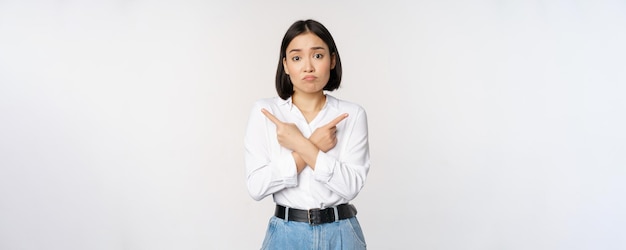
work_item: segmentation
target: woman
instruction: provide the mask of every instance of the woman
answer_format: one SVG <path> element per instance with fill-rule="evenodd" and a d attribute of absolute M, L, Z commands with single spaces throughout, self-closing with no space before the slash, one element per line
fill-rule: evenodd
<path fill-rule="evenodd" d="M 339 87 L 342 73 L 340 57 L 330 32 L 321 24 L 313 20 L 296 21 L 287 31 L 282 42 L 276 77 L 277 97 L 257 101 L 250 115 L 245 138 L 245 159 L 248 190 L 253 199 L 259 200 L 271 194 L 276 204 L 275 214 L 270 220 L 262 249 L 366 249 L 366 244 L 356 214 L 356 208 L 348 202 L 355 198 L 364 185 L 370 165 L 366 114 L 363 108 L 355 104 L 334 98 L 323 91 L 333 91 Z"/>

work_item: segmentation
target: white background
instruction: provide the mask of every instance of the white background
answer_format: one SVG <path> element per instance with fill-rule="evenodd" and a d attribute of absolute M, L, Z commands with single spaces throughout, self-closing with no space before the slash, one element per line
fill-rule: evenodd
<path fill-rule="evenodd" d="M 298 19 L 315 18 L 327 26 L 336 39 L 344 68 L 342 88 L 333 95 L 362 105 L 369 113 L 372 166 L 366 186 L 354 202 L 370 249 L 626 249 L 626 9 L 624 1 L 385 1 L 371 5 L 356 1 L 231 1 L 222 4 L 203 1 L 0 1 L 0 250 L 69 249 L 259 249 L 274 206 L 270 198 L 255 203 L 246 192 L 243 159 L 243 133 L 251 105 L 257 99 L 274 96 L 274 80 L 280 42 L 289 25 Z"/>

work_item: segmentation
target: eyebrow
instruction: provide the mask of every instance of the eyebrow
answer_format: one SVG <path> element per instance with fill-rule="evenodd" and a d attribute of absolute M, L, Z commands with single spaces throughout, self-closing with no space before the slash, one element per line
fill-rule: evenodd
<path fill-rule="evenodd" d="M 325 48 L 321 46 L 317 46 L 315 47 L 311 47 L 310 50 L 325 50 Z M 288 52 L 288 53 L 297 52 L 299 52 L 303 50 L 301 49 L 293 49 L 289 51 Z"/>

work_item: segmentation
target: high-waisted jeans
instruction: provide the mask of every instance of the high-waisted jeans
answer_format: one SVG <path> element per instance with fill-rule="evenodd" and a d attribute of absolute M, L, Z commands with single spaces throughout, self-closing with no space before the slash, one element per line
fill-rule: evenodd
<path fill-rule="evenodd" d="M 262 250 L 284 250 L 288 249 L 301 250 L 357 250 L 366 249 L 366 245 L 360 225 L 356 217 L 318 225 L 311 225 L 305 222 L 286 221 L 274 216 L 270 219 L 269 224 L 263 244 Z"/>

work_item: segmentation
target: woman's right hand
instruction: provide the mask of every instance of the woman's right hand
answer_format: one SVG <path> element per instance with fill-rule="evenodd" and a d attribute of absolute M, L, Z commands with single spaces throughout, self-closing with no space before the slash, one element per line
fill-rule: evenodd
<path fill-rule="evenodd" d="M 287 123 L 283 122 L 277 118 L 268 111 L 266 109 L 262 109 L 262 113 L 271 121 L 276 125 L 276 129 L 277 139 L 280 145 L 291 150 L 296 151 L 300 151 L 296 149 L 307 139 L 302 135 L 302 134 L 298 127 L 293 123 Z"/>

